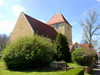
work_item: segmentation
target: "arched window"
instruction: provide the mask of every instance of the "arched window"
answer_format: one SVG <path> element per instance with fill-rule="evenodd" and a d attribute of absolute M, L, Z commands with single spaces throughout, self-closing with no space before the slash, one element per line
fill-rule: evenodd
<path fill-rule="evenodd" d="M 59 27 L 59 25 L 57 24 L 55 26 L 57 30 Z"/>

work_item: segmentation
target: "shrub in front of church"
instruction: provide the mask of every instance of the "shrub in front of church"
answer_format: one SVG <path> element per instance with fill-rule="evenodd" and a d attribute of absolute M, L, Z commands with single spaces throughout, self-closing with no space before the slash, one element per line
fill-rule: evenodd
<path fill-rule="evenodd" d="M 93 58 L 94 58 L 93 52 L 90 51 L 83 48 L 78 48 L 80 49 L 76 49 L 72 54 L 73 60 L 80 65 L 85 66 L 90 66 L 94 60 Z"/>
<path fill-rule="evenodd" d="M 56 40 L 54 44 L 54 46 L 56 50 L 55 59 L 58 61 L 65 60 L 63 61 L 70 62 L 71 60 L 71 54 L 69 50 L 71 50 L 69 48 L 69 44 L 68 44 L 66 36 L 62 35 L 64 34 L 59 33 L 56 38 Z"/>
<path fill-rule="evenodd" d="M 6 64 L 9 69 L 21 69 L 36 68 L 40 68 L 47 67 L 50 63 L 52 59 L 53 53 L 54 55 L 55 50 L 52 45 L 51 41 L 49 39 L 42 37 L 36 35 L 36 36 L 31 37 L 27 37 L 23 38 L 20 39 L 15 42 L 12 43 L 7 46 L 3 52 L 3 58 Z"/>

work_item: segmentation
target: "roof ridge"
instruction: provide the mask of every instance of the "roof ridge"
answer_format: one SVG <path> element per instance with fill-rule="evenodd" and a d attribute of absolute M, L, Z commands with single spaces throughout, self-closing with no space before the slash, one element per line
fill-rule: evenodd
<path fill-rule="evenodd" d="M 30 16 L 24 13 L 24 15 L 32 18 L 32 19 L 36 19 L 35 20 L 40 22 L 46 25 L 47 27 L 48 25 L 51 29 L 52 27 L 41 21 Z M 28 20 L 28 19 L 27 18 L 27 20 Z"/>
<path fill-rule="evenodd" d="M 30 17 L 31 17 L 31 18 L 36 20 L 45 24 L 45 23 L 41 21 L 30 16 L 26 14 L 25 15 Z"/>

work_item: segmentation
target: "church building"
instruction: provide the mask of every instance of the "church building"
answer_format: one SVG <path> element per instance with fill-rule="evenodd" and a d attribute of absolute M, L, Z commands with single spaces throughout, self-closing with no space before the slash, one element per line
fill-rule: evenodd
<path fill-rule="evenodd" d="M 46 23 L 44 23 L 36 19 L 31 17 L 32 16 L 29 16 L 26 14 L 22 12 L 19 17 L 15 26 L 11 34 L 10 38 L 10 42 L 14 41 L 19 38 L 22 37 L 29 36 L 27 37 L 32 36 L 34 35 L 32 34 L 37 34 L 38 35 L 47 37 L 53 40 L 55 40 L 57 35 L 57 33 L 61 33 L 67 37 L 69 44 L 70 46 L 72 43 L 72 27 L 67 21 L 62 14 L 56 14 Z"/>

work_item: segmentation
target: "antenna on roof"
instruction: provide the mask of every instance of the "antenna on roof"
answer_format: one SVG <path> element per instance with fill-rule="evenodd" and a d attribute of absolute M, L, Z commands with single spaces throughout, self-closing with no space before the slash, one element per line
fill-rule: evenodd
<path fill-rule="evenodd" d="M 54 12 L 54 14 L 61 13 L 63 12 L 60 10 L 58 10 Z"/>

